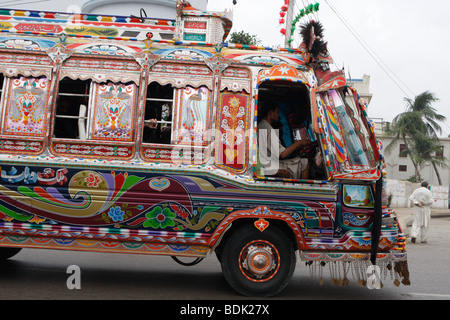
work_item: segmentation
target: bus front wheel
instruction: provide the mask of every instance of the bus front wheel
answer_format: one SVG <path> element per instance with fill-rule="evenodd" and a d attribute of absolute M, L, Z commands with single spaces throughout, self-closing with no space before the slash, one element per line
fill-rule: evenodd
<path fill-rule="evenodd" d="M 240 228 L 231 235 L 223 247 L 223 251 L 221 255 L 221 267 L 225 278 L 232 288 L 241 294 L 248 296 L 258 296 L 267 297 L 275 295 L 285 288 L 293 274 L 296 262 L 295 251 L 292 243 L 289 239 L 281 230 L 274 226 L 271 226 L 262 233 L 252 225 L 248 225 Z"/>

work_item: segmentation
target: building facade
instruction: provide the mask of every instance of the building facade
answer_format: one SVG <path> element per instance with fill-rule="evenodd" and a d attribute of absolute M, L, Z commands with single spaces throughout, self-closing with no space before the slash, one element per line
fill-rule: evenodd
<path fill-rule="evenodd" d="M 409 157 L 401 154 L 401 152 L 406 146 L 403 141 L 398 141 L 395 146 L 392 152 L 388 154 L 383 150 L 383 154 L 386 160 L 386 170 L 388 179 L 407 180 L 415 175 L 415 169 L 413 164 Z M 432 185 L 439 185 L 439 180 L 433 167 L 429 162 L 425 166 L 420 169 L 420 175 L 422 179 L 427 181 Z M 384 148 L 390 144 L 393 139 L 389 137 L 384 137 L 384 128 L 386 127 L 386 123 L 380 123 L 377 118 L 378 123 L 375 127 L 377 128 L 376 136 L 382 141 Z M 438 168 L 441 180 L 441 185 L 446 186 L 450 186 L 450 170 L 447 168 Z M 440 143 L 442 147 L 442 151 L 441 155 L 450 160 L 450 138 L 441 138 Z"/>
<path fill-rule="evenodd" d="M 386 167 L 387 179 L 398 180 L 407 180 L 415 174 L 415 169 L 413 164 L 409 157 L 400 154 L 405 147 L 403 142 L 399 141 L 391 153 L 387 154 L 384 149 L 382 152 L 386 161 Z M 373 95 L 370 91 L 370 75 L 363 75 L 362 79 L 353 79 L 349 80 L 349 85 L 355 88 L 362 99 L 365 99 L 369 105 Z M 375 133 L 378 139 L 381 141 L 384 148 L 391 143 L 393 139 L 389 137 L 385 137 L 386 126 L 389 125 L 381 118 L 370 118 L 375 129 Z M 432 185 L 437 186 L 440 184 L 438 178 L 432 165 L 428 163 L 420 169 L 420 174 L 422 179 L 427 181 Z M 447 168 L 439 168 L 439 172 L 442 186 L 450 186 L 450 170 Z M 442 154 L 446 159 L 450 159 L 450 138 L 441 138 L 440 142 L 442 146 Z M 369 107 L 369 115 L 370 113 L 370 105 Z"/>
<path fill-rule="evenodd" d="M 372 99 L 373 95 L 370 91 L 370 76 L 365 74 L 364 74 L 362 78 L 360 79 L 350 79 L 348 80 L 348 84 L 352 87 L 357 90 L 358 93 L 361 98 L 367 101 L 367 105 L 369 105 Z"/>

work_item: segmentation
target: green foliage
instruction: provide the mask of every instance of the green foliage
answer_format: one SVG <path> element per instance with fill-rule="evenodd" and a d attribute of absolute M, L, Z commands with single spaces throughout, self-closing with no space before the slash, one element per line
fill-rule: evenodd
<path fill-rule="evenodd" d="M 235 32 L 231 33 L 229 40 L 230 43 L 240 44 L 247 45 L 260 45 L 261 41 L 258 39 L 256 35 L 250 35 L 249 33 L 242 31 L 238 31 L 240 32 Z"/>
<path fill-rule="evenodd" d="M 439 136 L 442 132 L 439 122 L 445 121 L 446 117 L 437 113 L 436 109 L 432 107 L 432 103 L 439 100 L 433 93 L 426 91 L 412 99 L 404 98 L 407 105 L 406 111 L 396 116 L 393 120 L 386 128 L 386 136 L 393 137 L 392 141 L 386 148 L 387 154 L 391 153 L 399 140 L 403 141 L 406 146 L 406 148 L 401 155 L 408 155 L 415 168 L 415 173 L 414 177 L 410 177 L 408 180 L 417 182 L 421 181 L 419 169 L 423 167 L 426 163 L 430 163 L 433 167 L 439 180 L 439 184 L 441 184 L 441 180 L 438 167 L 448 167 L 446 158 L 441 156 L 437 156 L 441 147 L 439 140 Z"/>

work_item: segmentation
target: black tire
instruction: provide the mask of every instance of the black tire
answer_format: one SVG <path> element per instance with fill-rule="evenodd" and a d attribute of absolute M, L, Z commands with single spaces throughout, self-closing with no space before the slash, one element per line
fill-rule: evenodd
<path fill-rule="evenodd" d="M 294 246 L 287 236 L 279 229 L 274 226 L 271 226 L 262 232 L 257 229 L 252 225 L 246 225 L 237 230 L 229 238 L 223 247 L 221 258 L 221 264 L 223 275 L 232 288 L 244 296 L 250 296 L 269 297 L 277 294 L 286 287 L 295 270 L 296 260 Z"/>
<path fill-rule="evenodd" d="M 3 261 L 8 259 L 14 256 L 22 250 L 22 248 L 8 247 L 0 247 L 0 261 Z"/>

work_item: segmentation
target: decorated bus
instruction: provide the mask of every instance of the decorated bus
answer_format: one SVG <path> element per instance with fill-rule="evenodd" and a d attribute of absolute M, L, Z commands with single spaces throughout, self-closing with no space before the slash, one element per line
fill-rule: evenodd
<path fill-rule="evenodd" d="M 185 1 L 177 1 L 177 20 L 0 9 L 0 167 L 0 258 L 9 259 L 23 248 L 52 249 L 172 256 L 178 262 L 191 265 L 214 253 L 219 259 L 225 278 L 236 291 L 244 295 L 269 296 L 278 294 L 288 283 L 299 260 L 304 263 L 322 284 L 324 270 L 329 269 L 332 283 L 345 286 L 352 275 L 361 285 L 382 273 L 396 284 L 409 284 L 405 239 L 395 213 L 388 209 L 383 184 L 384 161 L 366 111 L 365 103 L 347 82 L 343 70 L 330 71 L 330 60 L 320 22 L 311 21 L 302 26 L 303 43 L 298 50 L 224 43 L 232 25 L 231 13 L 198 11 Z M 380 271 L 372 275 L 368 269 Z"/>

